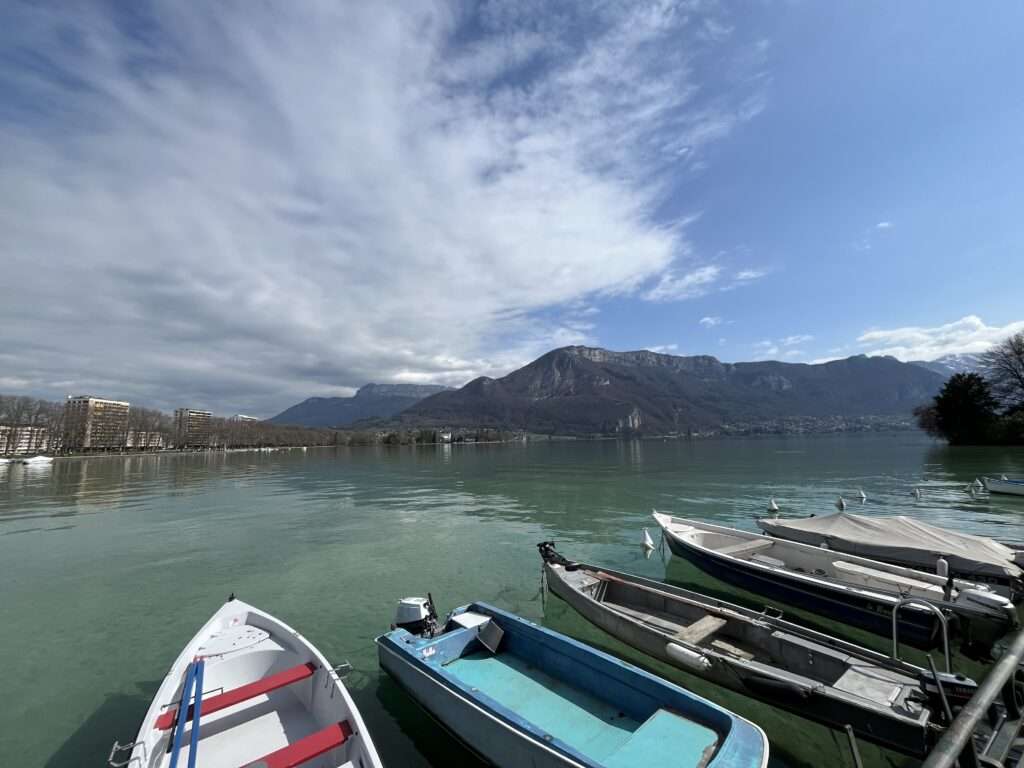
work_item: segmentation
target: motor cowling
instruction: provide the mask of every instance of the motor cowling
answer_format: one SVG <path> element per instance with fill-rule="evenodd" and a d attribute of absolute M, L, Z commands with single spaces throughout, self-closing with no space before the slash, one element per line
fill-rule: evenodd
<path fill-rule="evenodd" d="M 974 680 L 958 673 L 939 673 L 938 677 L 942 685 L 942 689 L 947 701 L 951 707 L 957 707 L 966 704 L 977 690 L 978 685 Z M 929 671 L 920 675 L 919 680 L 922 690 L 928 698 L 930 706 L 936 711 L 942 711 L 941 699 L 935 679 Z"/>
<path fill-rule="evenodd" d="M 394 625 L 397 628 L 401 628 L 415 635 L 432 636 L 436 628 L 436 614 L 431 597 L 409 597 L 399 600 L 396 610 Z"/>

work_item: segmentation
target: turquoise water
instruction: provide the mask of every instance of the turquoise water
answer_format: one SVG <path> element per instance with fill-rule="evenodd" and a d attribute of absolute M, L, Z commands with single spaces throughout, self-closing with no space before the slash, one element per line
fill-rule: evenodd
<path fill-rule="evenodd" d="M 556 598 L 542 599 L 536 542 L 553 538 L 567 555 L 648 576 L 669 579 L 737 599 L 757 602 L 674 560 L 645 559 L 638 544 L 652 507 L 750 528 L 772 494 L 787 513 L 828 512 L 839 492 L 851 498 L 861 486 L 870 497 L 863 511 L 912 514 L 962 530 L 1024 540 L 1024 499 L 972 499 L 962 488 L 982 472 L 1024 475 L 1024 450 L 947 448 L 914 434 L 705 441 L 570 442 L 503 445 L 407 447 L 60 460 L 51 467 L 0 466 L 0 677 L 5 698 L 0 709 L 0 765 L 53 766 L 103 765 L 113 739 L 131 740 L 165 670 L 187 640 L 232 591 L 298 628 L 334 662 L 349 660 L 356 669 L 347 681 L 389 766 L 474 765 L 472 758 L 418 710 L 392 682 L 378 674 L 373 637 L 388 628 L 397 598 L 432 591 L 440 611 L 477 599 L 490 602 L 646 664 L 760 723 L 772 738 L 776 765 L 848 765 L 843 737 L 695 680 L 635 654 L 583 621 Z M 862 744 L 871 764 L 903 764 Z M 916 485 L 925 491 L 920 502 L 910 495 Z"/>

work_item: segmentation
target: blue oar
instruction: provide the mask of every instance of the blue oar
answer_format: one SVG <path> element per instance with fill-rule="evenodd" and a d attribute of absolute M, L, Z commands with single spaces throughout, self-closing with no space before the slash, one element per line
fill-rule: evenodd
<path fill-rule="evenodd" d="M 175 731 L 169 768 L 176 768 L 184 730 L 185 723 L 188 718 L 189 701 L 191 697 L 195 676 L 195 665 L 190 663 L 187 668 L 183 692 L 179 705 L 178 712 L 178 721 Z"/>
<path fill-rule="evenodd" d="M 190 749 L 188 760 L 187 768 L 195 768 L 198 749 L 199 730 L 203 687 L 204 661 L 201 659 L 194 662 L 195 672 L 194 678 L 195 682 L 195 699 L 192 719 Z"/>

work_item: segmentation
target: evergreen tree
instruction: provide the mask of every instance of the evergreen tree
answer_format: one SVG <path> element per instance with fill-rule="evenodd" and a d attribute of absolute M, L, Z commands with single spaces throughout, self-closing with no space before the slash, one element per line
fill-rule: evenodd
<path fill-rule="evenodd" d="M 934 400 L 934 429 L 954 445 L 983 444 L 992 441 L 997 423 L 997 412 L 998 404 L 987 382 L 982 376 L 972 373 L 957 373 L 949 379 Z"/>

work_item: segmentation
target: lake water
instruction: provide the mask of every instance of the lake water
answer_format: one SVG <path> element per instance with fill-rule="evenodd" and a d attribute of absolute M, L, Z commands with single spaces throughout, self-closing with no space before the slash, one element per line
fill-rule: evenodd
<path fill-rule="evenodd" d="M 851 499 L 861 487 L 870 498 L 857 512 L 915 514 L 933 523 L 1003 538 L 1024 538 L 1024 499 L 971 499 L 963 487 L 982 472 L 1024 476 L 1024 449 L 949 449 L 915 433 L 700 441 L 570 442 L 120 457 L 59 460 L 50 467 L 0 466 L 0 766 L 102 766 L 113 740 L 130 741 L 164 673 L 187 640 L 232 591 L 302 631 L 335 663 L 348 659 L 355 669 L 347 680 L 387 766 L 477 765 L 452 738 L 441 732 L 377 667 L 373 637 L 388 628 L 397 598 L 432 591 L 441 613 L 470 600 L 486 600 L 643 663 L 761 723 L 772 740 L 776 766 L 849 765 L 846 741 L 825 729 L 714 688 L 630 652 L 579 618 L 555 597 L 542 600 L 536 542 L 553 538 L 568 556 L 677 582 L 754 604 L 758 598 L 733 591 L 678 561 L 644 558 L 639 545 L 652 508 L 749 528 L 772 494 L 786 513 L 829 512 L 839 492 Z M 906 762 L 861 744 L 869 764 L 902 765 Z M 853 633 L 853 637 L 885 650 L 885 641 Z M 924 491 L 921 501 L 910 496 L 915 485 Z"/>

